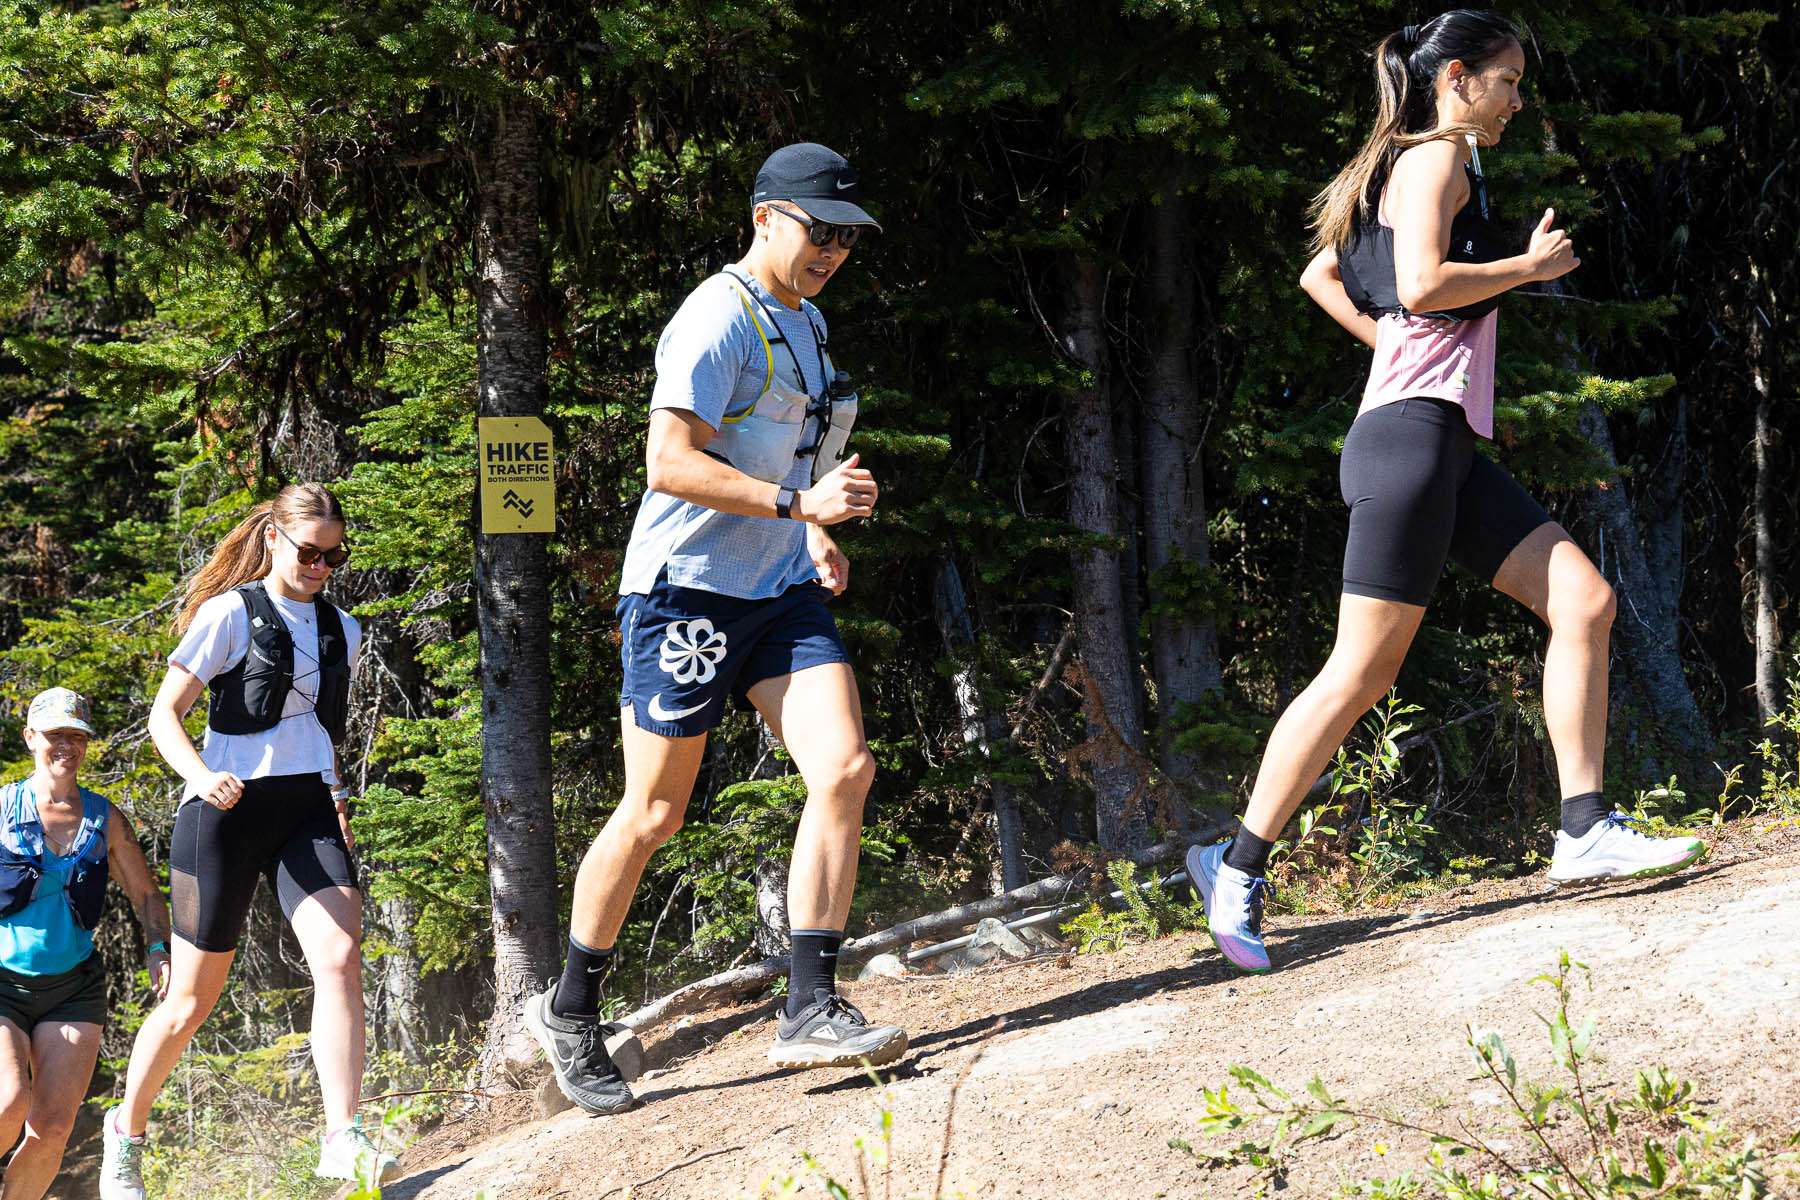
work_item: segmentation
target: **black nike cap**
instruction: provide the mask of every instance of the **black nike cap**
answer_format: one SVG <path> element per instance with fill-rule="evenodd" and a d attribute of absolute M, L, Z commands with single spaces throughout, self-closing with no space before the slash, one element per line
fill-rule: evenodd
<path fill-rule="evenodd" d="M 860 188 L 855 172 L 845 158 L 823 145 L 809 142 L 786 146 L 771 154 L 757 173 L 752 200 L 754 205 L 774 200 L 790 200 L 799 205 L 808 215 L 829 223 L 872 226 L 879 231 L 881 227 L 860 205 Z"/>

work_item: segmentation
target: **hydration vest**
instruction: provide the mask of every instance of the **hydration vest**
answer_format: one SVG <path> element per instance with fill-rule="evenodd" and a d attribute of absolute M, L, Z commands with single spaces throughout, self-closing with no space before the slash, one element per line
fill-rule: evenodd
<path fill-rule="evenodd" d="M 1361 225 L 1347 245 L 1338 251 L 1338 265 L 1347 295 L 1360 312 L 1375 318 L 1388 314 L 1409 315 L 1456 321 L 1474 320 L 1497 309 L 1500 295 L 1452 309 L 1411 314 L 1398 300 L 1394 256 L 1393 230 L 1375 219 Z M 1510 253 L 1497 224 L 1490 217 L 1485 181 L 1476 158 L 1464 167 L 1471 186 L 1471 198 L 1453 217 L 1447 262 L 1476 263 L 1497 261 Z"/>
<path fill-rule="evenodd" d="M 0 787 L 0 919 L 11 918 L 42 896 L 48 876 L 44 863 L 47 853 L 43 828 L 31 792 L 30 778 Z M 91 932 L 97 925 L 103 909 L 109 876 L 108 839 L 109 800 L 97 793 L 81 787 L 82 819 L 61 885 L 75 925 Z"/>
<path fill-rule="evenodd" d="M 797 459 L 811 458 L 810 478 L 815 483 L 842 461 L 844 450 L 857 413 L 858 399 L 846 373 L 835 371 L 826 352 L 826 337 L 814 324 L 815 347 L 824 387 L 817 396 L 808 395 L 798 356 L 773 315 L 737 272 L 729 268 L 721 273 L 735 289 L 762 342 L 767 370 L 763 390 L 749 408 L 738 414 L 728 413 L 704 452 L 750 476 L 767 482 L 782 483 L 792 471 Z M 779 360 L 772 350 L 779 342 L 787 353 Z"/>
<path fill-rule="evenodd" d="M 233 589 L 245 603 L 250 629 L 250 645 L 238 665 L 210 680 L 209 728 L 223 734 L 254 734 L 273 728 L 280 720 L 293 683 L 295 654 L 292 635 L 271 601 L 263 581 L 257 580 Z M 339 613 L 329 601 L 313 600 L 318 620 L 318 674 L 314 712 L 334 745 L 342 741 L 347 721 L 350 677 L 347 641 Z"/>

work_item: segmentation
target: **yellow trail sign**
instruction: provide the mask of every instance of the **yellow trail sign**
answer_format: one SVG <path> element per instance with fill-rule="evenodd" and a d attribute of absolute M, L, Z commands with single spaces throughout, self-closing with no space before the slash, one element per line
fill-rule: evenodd
<path fill-rule="evenodd" d="M 542 420 L 530 417 L 478 417 L 479 462 L 483 533 L 554 533 L 554 450 L 551 432 Z"/>

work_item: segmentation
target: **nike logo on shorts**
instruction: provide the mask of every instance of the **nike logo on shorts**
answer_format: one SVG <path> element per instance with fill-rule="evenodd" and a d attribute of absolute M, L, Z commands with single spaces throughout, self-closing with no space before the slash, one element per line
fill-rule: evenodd
<path fill-rule="evenodd" d="M 651 719 L 661 722 L 674 722 L 701 711 L 707 706 L 708 700 L 694 706 L 677 710 L 669 710 L 663 706 L 660 692 L 655 694 L 647 707 L 647 713 Z"/>

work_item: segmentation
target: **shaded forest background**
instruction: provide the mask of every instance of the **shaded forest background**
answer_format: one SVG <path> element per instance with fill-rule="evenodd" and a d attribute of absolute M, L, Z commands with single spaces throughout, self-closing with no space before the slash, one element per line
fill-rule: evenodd
<path fill-rule="evenodd" d="M 1368 355 L 1299 293 L 1307 202 L 1362 139 L 1374 104 L 1367 47 L 1435 10 L 1377 2 L 829 4 L 744 0 L 588 5 L 422 1 L 0 3 L 0 691 L 9 777 L 26 769 L 18 728 L 34 691 L 61 683 L 91 696 L 100 730 L 86 779 L 125 808 L 160 864 L 178 790 L 144 731 L 181 580 L 246 507 L 294 479 L 331 481 L 351 515 L 355 558 L 328 591 L 365 620 L 353 736 L 377 1045 L 402 1061 L 473 1029 L 559 950 L 574 864 L 619 795 L 616 575 L 639 493 L 653 341 L 687 289 L 742 252 L 754 168 L 775 145 L 821 140 L 849 156 L 886 234 L 865 240 L 820 300 L 864 398 L 855 443 L 884 486 L 878 516 L 841 532 L 854 575 L 834 609 L 855 657 L 878 761 L 852 935 L 1048 873 L 1062 842 L 1126 851 L 1210 825 L 1243 798 L 1262 734 L 1330 648 L 1344 526 L 1335 454 L 1359 400 Z M 1800 46 L 1793 17 L 1670 0 L 1586 0 L 1511 7 L 1528 31 L 1527 107 L 1483 164 L 1518 243 L 1546 205 L 1570 223 L 1583 263 L 1570 278 L 1503 305 L 1496 456 L 1544 500 L 1617 587 L 1609 784 L 1620 801 L 1669 782 L 1708 802 L 1763 732 L 1796 666 L 1796 420 Z M 1520 870 L 1547 848 L 1559 797 L 1536 698 L 1544 638 L 1531 614 L 1452 569 L 1398 685 L 1431 736 L 1406 756 L 1405 788 L 1440 834 L 1427 869 L 1474 856 Z M 802 791 L 749 713 L 735 713 L 716 735 L 685 827 L 646 876 L 613 986 L 632 1001 L 780 945 L 779 881 Z M 475 538 L 474 414 L 543 410 L 558 435 L 558 534 L 497 548 Z M 516 766 L 484 745 L 483 574 L 540 599 L 542 665 L 509 680 L 549 702 L 550 756 Z M 200 1039 L 218 1055 L 290 1044 L 306 1021 L 298 956 L 265 896 L 228 999 Z M 124 1004 L 139 936 L 116 910 L 104 940 Z M 490 838 L 544 868 L 529 887 L 490 871 Z M 517 820 L 501 770 L 546 819 Z"/>

